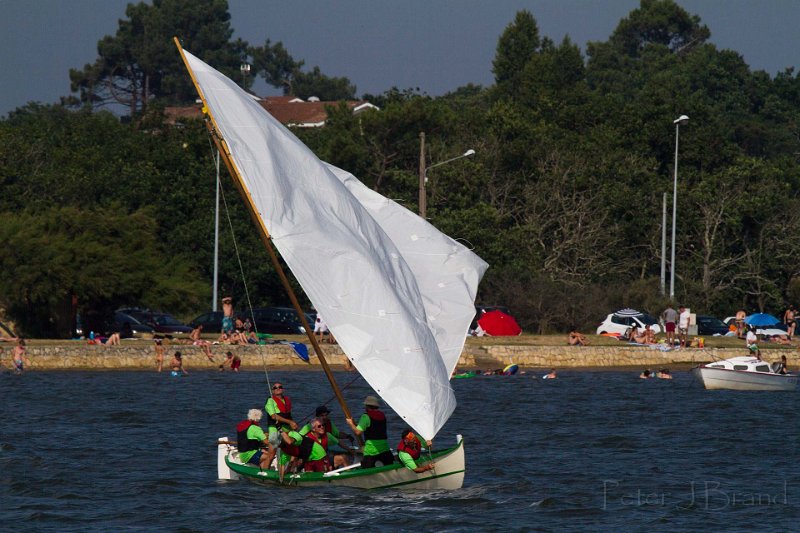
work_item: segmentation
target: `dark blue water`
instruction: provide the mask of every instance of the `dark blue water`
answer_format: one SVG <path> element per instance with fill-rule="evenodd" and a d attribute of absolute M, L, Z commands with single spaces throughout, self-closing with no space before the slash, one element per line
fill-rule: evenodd
<path fill-rule="evenodd" d="M 86 373 L 30 372 L 21 376 L 0 374 L 0 529 L 76 531 L 178 529 L 203 531 L 300 528 L 421 531 L 653 531 L 796 531 L 800 528 L 799 393 L 765 393 L 709 392 L 692 385 L 689 373 L 677 372 L 674 381 L 638 380 L 636 372 L 563 372 L 558 380 L 535 379 L 530 375 L 453 380 L 459 406 L 436 442 L 445 447 L 457 431 L 465 436 L 468 472 L 462 491 L 433 493 L 390 491 L 367 492 L 350 489 L 280 489 L 216 480 L 216 437 L 235 434 L 232 429 L 251 407 L 263 407 L 266 391 L 264 373 L 194 373 L 184 378 L 171 378 L 168 373 Z M 270 378 L 282 380 L 294 402 L 295 415 L 304 416 L 331 396 L 322 372 L 272 372 Z M 369 389 L 360 378 L 344 391 L 353 409 L 358 410 Z M 396 418 L 389 418 L 392 438 L 402 429 Z M 338 408 L 333 407 L 335 422 L 344 427 Z M 346 385 L 354 376 L 341 373 L 339 382 Z"/>

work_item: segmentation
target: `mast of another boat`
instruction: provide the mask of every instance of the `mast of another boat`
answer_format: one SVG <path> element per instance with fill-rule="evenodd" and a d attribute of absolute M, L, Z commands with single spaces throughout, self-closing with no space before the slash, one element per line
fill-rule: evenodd
<path fill-rule="evenodd" d="M 285 289 L 314 350 L 346 418 L 353 418 L 350 411 L 321 348 L 310 326 L 274 249 L 269 232 L 258 214 L 251 196 L 245 186 L 241 176 L 230 156 L 230 152 L 227 144 L 221 136 L 208 106 L 204 95 L 185 56 L 178 38 L 174 36 L 174 42 L 187 69 L 203 104 L 204 122 L 238 190 L 243 198 L 267 251 L 271 261 Z"/>

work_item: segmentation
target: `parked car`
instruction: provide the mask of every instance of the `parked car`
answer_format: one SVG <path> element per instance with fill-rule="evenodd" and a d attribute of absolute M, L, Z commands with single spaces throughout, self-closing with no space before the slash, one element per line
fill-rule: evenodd
<path fill-rule="evenodd" d="M 118 312 L 123 313 L 132 317 L 144 324 L 151 326 L 155 333 L 164 334 L 184 334 L 191 333 L 192 328 L 182 323 L 170 314 L 161 312 L 132 308 L 118 309 Z"/>
<path fill-rule="evenodd" d="M 269 307 L 267 308 L 259 308 L 253 309 L 254 324 L 258 332 L 262 333 L 305 334 L 306 332 L 297 315 L 295 309 L 287 307 Z M 305 313 L 306 319 L 309 325 L 313 328 L 315 317 L 308 313 Z"/>
<path fill-rule="evenodd" d="M 189 324 L 190 327 L 195 328 L 202 325 L 204 333 L 221 333 L 221 324 L 223 316 L 224 316 L 222 311 L 212 311 L 194 318 Z"/>
<path fill-rule="evenodd" d="M 155 332 L 154 328 L 144 323 L 130 315 L 118 311 L 115 312 L 111 321 L 107 329 L 109 333 L 116 332 L 122 332 L 126 323 L 130 326 L 134 336 L 140 336 L 143 334 L 152 334 Z"/>
<path fill-rule="evenodd" d="M 607 333 L 623 335 L 631 326 L 635 325 L 640 329 L 644 329 L 645 325 L 649 324 L 654 334 L 661 333 L 662 330 L 656 318 L 648 314 L 639 312 L 631 309 L 624 309 L 608 315 L 598 326 L 596 332 L 599 335 Z"/>
<path fill-rule="evenodd" d="M 705 335 L 709 336 L 718 335 L 725 336 L 729 331 L 729 326 L 716 317 L 704 315 L 697 315 L 696 319 L 698 331 L 698 335 Z"/>
<path fill-rule="evenodd" d="M 304 334 L 305 330 L 300 322 L 294 309 L 287 307 L 269 307 L 267 308 L 253 308 L 252 313 L 255 329 L 259 333 L 282 334 Z M 189 323 L 193 328 L 203 324 L 203 333 L 221 333 L 222 311 L 211 311 L 197 317 Z M 306 312 L 306 319 L 312 328 L 316 317 Z M 244 312 L 240 316 L 246 316 L 250 313 Z"/>

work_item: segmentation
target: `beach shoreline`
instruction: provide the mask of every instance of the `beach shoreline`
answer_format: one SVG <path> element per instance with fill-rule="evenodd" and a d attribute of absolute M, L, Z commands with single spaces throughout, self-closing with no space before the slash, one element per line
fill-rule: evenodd
<path fill-rule="evenodd" d="M 542 343 L 540 339 L 525 343 L 525 339 L 500 337 L 489 340 L 484 337 L 478 340 L 468 339 L 457 366 L 458 371 L 501 369 L 513 363 L 523 369 L 597 370 L 688 369 L 701 363 L 743 355 L 748 352 L 739 345 L 667 350 L 658 345 L 643 346 L 620 343 L 585 346 L 571 346 Z M 26 352 L 29 362 L 26 369 L 33 371 L 66 370 L 85 371 L 155 371 L 155 354 L 152 341 L 144 340 L 123 341 L 120 346 L 90 345 L 83 341 L 34 341 L 27 343 Z M 301 360 L 289 344 L 243 345 L 209 344 L 214 361 L 210 361 L 205 354 L 204 347 L 185 344 L 180 339 L 165 343 L 163 368 L 169 372 L 169 362 L 176 351 L 182 352 L 187 371 L 218 371 L 226 352 L 230 351 L 242 358 L 242 369 L 248 371 L 267 369 L 285 371 L 322 369 L 317 357 L 309 345 L 309 363 Z M 323 344 L 322 348 L 331 369 L 345 371 L 346 357 L 338 345 Z M 800 362 L 797 349 L 781 349 L 775 348 L 762 350 L 764 359 L 769 362 L 780 359 L 780 355 L 786 355 L 790 367 L 796 368 Z M 10 360 L 9 344 L 4 344 L 3 367 L 8 367 Z"/>

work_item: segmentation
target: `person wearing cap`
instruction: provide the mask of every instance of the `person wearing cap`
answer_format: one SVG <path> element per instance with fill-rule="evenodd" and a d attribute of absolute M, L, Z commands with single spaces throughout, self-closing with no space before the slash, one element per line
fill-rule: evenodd
<path fill-rule="evenodd" d="M 420 459 L 423 441 L 430 448 L 431 444 L 430 440 L 424 441 L 421 437 L 409 428 L 405 428 L 401 434 L 401 439 L 397 447 L 398 455 L 398 460 L 407 468 L 417 473 L 422 473 L 435 468 L 435 463 L 431 462 L 423 465 L 418 465 L 416 461 Z"/>
<path fill-rule="evenodd" d="M 344 439 L 348 440 L 352 442 L 354 440 L 353 436 L 346 433 L 341 433 L 335 425 L 330 419 L 329 415 L 330 411 L 327 407 L 323 405 L 316 408 L 315 415 L 321 422 L 325 428 L 327 434 L 335 438 L 341 448 L 346 452 L 352 454 L 353 450 L 349 447 L 337 441 Z M 350 465 L 346 455 L 342 453 L 334 453 L 332 463 L 335 468 L 339 468 Z M 301 435 L 305 435 L 312 431 L 311 422 L 302 427 L 298 432 Z"/>
<path fill-rule="evenodd" d="M 352 418 L 346 418 L 346 421 L 357 437 L 363 434 L 365 440 L 361 468 L 371 468 L 375 466 L 385 465 L 391 465 L 394 461 L 394 457 L 388 445 L 387 427 L 385 414 L 379 409 L 380 405 L 379 400 L 374 396 L 366 396 L 365 402 L 366 412 L 361 416 L 356 426 Z"/>
<path fill-rule="evenodd" d="M 257 465 L 263 470 L 269 468 L 268 455 L 264 455 L 262 449 L 269 446 L 268 439 L 259 424 L 263 416 L 261 409 L 249 409 L 247 419 L 241 422 L 237 426 L 237 448 L 239 453 L 239 457 L 242 462 Z"/>
<path fill-rule="evenodd" d="M 281 442 L 280 431 L 298 430 L 298 426 L 292 417 L 292 406 L 290 398 L 284 394 L 283 385 L 279 382 L 275 382 L 272 386 L 272 394 L 265 403 L 265 410 L 268 416 L 269 445 L 268 456 L 269 460 L 267 464 L 271 464 L 274 457 Z"/>

